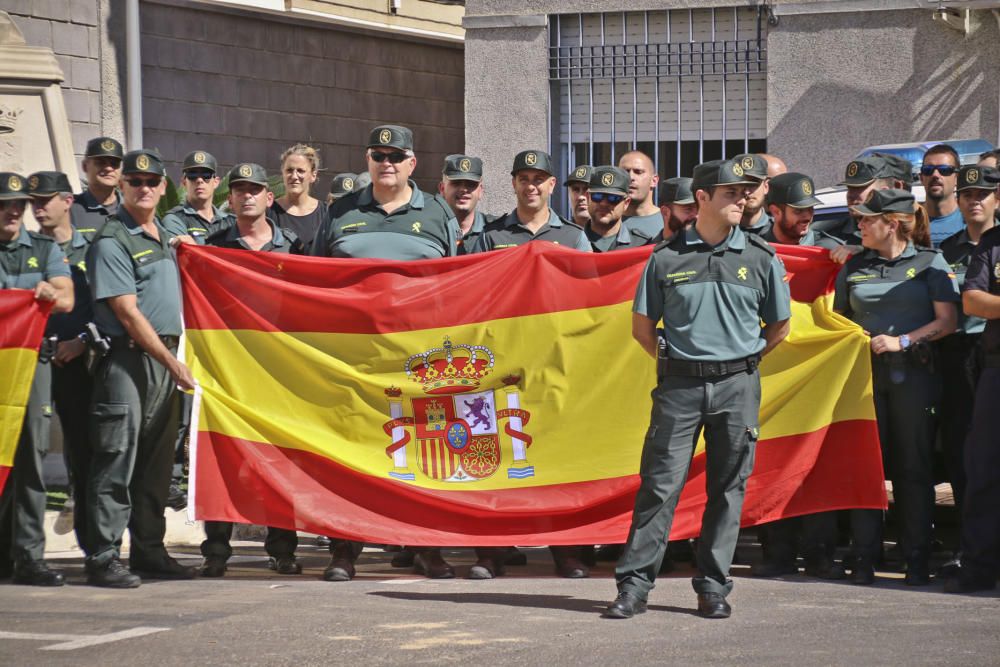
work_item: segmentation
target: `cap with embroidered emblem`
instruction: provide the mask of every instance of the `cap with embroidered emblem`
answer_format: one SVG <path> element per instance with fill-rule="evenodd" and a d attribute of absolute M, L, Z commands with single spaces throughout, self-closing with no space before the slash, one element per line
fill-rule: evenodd
<path fill-rule="evenodd" d="M 660 204 L 665 204 L 672 203 L 680 205 L 694 204 L 695 200 L 692 188 L 692 179 L 688 177 L 673 177 L 662 182 L 659 187 L 659 200 Z"/>
<path fill-rule="evenodd" d="M 413 134 L 410 129 L 402 126 L 392 125 L 382 125 L 376 127 L 371 130 L 368 143 L 366 148 L 374 148 L 378 147 L 395 148 L 403 150 L 413 150 Z"/>
<path fill-rule="evenodd" d="M 759 180 L 746 176 L 741 164 L 735 159 L 729 160 L 713 160 L 697 165 L 694 170 L 691 187 L 693 191 L 706 190 L 712 187 L 724 185 L 736 185 L 740 184 L 751 185 L 756 185 Z"/>
<path fill-rule="evenodd" d="M 865 203 L 851 208 L 851 210 L 863 216 L 874 216 L 886 213 L 899 213 L 912 214 L 914 211 L 915 199 L 912 193 L 899 189 L 874 190 Z"/>
<path fill-rule="evenodd" d="M 546 152 L 539 150 L 526 150 L 519 153 L 515 156 L 511 173 L 513 175 L 520 171 L 527 170 L 539 170 L 553 176 L 553 169 L 550 156 Z"/>
<path fill-rule="evenodd" d="M 476 157 L 459 154 L 452 154 L 445 158 L 442 174 L 445 179 L 450 180 L 463 180 L 481 182 L 483 175 L 483 164 L 481 159 Z"/>
<path fill-rule="evenodd" d="M 593 169 L 589 186 L 590 193 L 607 193 L 612 194 L 627 195 L 630 181 L 629 174 L 624 170 L 614 166 L 598 166 Z"/>
<path fill-rule="evenodd" d="M 736 156 L 730 159 L 740 165 L 744 172 L 744 175 L 761 181 L 767 179 L 768 161 L 759 154 L 753 154 L 745 153 Z"/>
<path fill-rule="evenodd" d="M 845 169 L 845 177 L 838 185 L 850 187 L 868 186 L 878 178 L 891 177 L 893 171 L 883 157 L 870 156 L 857 159 L 850 162 Z"/>
<path fill-rule="evenodd" d="M 811 178 L 804 174 L 793 172 L 788 172 L 771 178 L 769 189 L 766 200 L 767 204 L 786 205 L 796 208 L 810 208 L 822 204 L 822 201 L 814 196 L 815 186 Z"/>
<path fill-rule="evenodd" d="M 241 163 L 234 166 L 230 171 L 228 175 L 228 181 L 230 185 L 240 182 L 248 182 L 266 186 L 268 185 L 267 174 L 263 167 L 254 163 Z"/>
<path fill-rule="evenodd" d="M 355 183 L 358 177 L 355 173 L 345 172 L 335 175 L 331 183 L 330 194 L 337 199 L 354 191 Z"/>
<path fill-rule="evenodd" d="M 962 166 L 959 172 L 957 191 L 961 191 L 969 189 L 974 189 L 993 190 L 997 189 L 997 182 L 999 174 L 996 169 L 989 167 L 981 167 L 977 165 Z"/>
<path fill-rule="evenodd" d="M 589 186 L 592 173 L 595 168 L 590 165 L 578 165 L 567 177 L 563 184 L 566 188 L 572 184 L 577 183 Z"/>
<path fill-rule="evenodd" d="M 214 173 L 218 171 L 215 157 L 206 151 L 196 150 L 188 154 L 184 159 L 182 167 L 182 172 L 194 169 L 210 170 Z"/>
<path fill-rule="evenodd" d="M 48 197 L 61 192 L 72 193 L 72 188 L 66 174 L 56 171 L 39 171 L 28 176 L 28 193 L 32 196 Z"/>
<path fill-rule="evenodd" d="M 29 200 L 30 196 L 28 192 L 26 180 L 21 175 L 11 172 L 0 172 L 0 201 L 23 200 Z"/>
<path fill-rule="evenodd" d="M 123 159 L 122 170 L 122 175 L 137 173 L 144 173 L 165 176 L 165 169 L 162 160 L 158 153 L 152 150 L 141 149 L 126 153 Z"/>
<path fill-rule="evenodd" d="M 84 157 L 111 157 L 119 159 L 123 159 L 124 155 L 124 150 L 122 144 L 116 140 L 110 137 L 97 137 L 88 141 L 85 150 Z"/>

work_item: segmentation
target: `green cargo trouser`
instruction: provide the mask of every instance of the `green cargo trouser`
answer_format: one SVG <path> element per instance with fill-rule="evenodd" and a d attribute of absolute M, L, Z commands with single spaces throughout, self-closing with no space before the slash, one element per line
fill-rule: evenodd
<path fill-rule="evenodd" d="M 138 348 L 121 345 L 114 348 L 98 365 L 93 390 L 91 432 L 92 454 L 86 494 L 87 568 L 98 569 L 119 556 L 124 529 L 128 527 L 131 537 L 130 566 L 156 567 L 166 555 L 163 539 L 166 526 L 164 514 L 169 487 L 178 419 L 178 391 L 166 368 Z"/>
<path fill-rule="evenodd" d="M 51 420 L 51 363 L 39 361 L 37 365 L 29 396 L 25 417 L 13 462 L 13 466 L 0 503 L 0 561 L 10 560 L 15 564 L 44 559 L 45 540 L 44 523 L 46 503 L 46 488 L 43 481 L 43 460 L 49 448 Z"/>
<path fill-rule="evenodd" d="M 664 556 L 675 509 L 686 479 L 699 434 L 704 429 L 705 440 L 707 503 L 704 510 L 697 559 L 699 575 L 691 581 L 696 592 L 727 595 L 733 587 L 728 576 L 739 532 L 740 518 L 747 480 L 752 470 L 758 430 L 760 395 L 760 373 L 738 373 L 719 378 L 700 378 L 667 375 L 652 393 L 653 403 L 651 421 L 644 444 L 640 466 L 641 484 L 636 497 L 631 527 L 624 552 L 616 568 L 617 588 L 645 600 L 654 583 Z"/>

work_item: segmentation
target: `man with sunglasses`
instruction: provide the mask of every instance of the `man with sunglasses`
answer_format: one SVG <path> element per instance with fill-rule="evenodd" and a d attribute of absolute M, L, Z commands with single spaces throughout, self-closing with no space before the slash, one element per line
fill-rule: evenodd
<path fill-rule="evenodd" d="M 215 157 L 206 151 L 196 150 L 188 154 L 183 160 L 181 182 L 186 194 L 184 202 L 168 211 L 163 217 L 162 226 L 173 236 L 189 235 L 197 245 L 204 245 L 208 236 L 222 228 L 227 228 L 233 225 L 235 220 L 234 216 L 217 208 L 214 204 L 214 195 L 220 183 L 220 179 L 217 174 L 217 163 Z"/>
<path fill-rule="evenodd" d="M 527 150 L 516 154 L 511 174 L 517 204 L 514 211 L 488 224 L 478 239 L 471 252 L 483 252 L 519 246 L 532 241 L 545 241 L 584 251 L 591 252 L 591 246 L 581 227 L 558 216 L 548 205 L 556 183 L 550 156 L 545 152 L 537 150 Z"/>
<path fill-rule="evenodd" d="M 463 255 L 468 253 L 487 223 L 492 221 L 496 217 L 486 215 L 476 210 L 483 194 L 482 178 L 484 173 L 481 159 L 466 155 L 454 154 L 446 157 L 438 190 L 454 214 L 456 223 L 455 234 L 457 241 L 458 254 Z"/>
<path fill-rule="evenodd" d="M 88 141 L 81 167 L 86 177 L 87 187 L 83 192 L 75 196 L 71 213 L 72 225 L 90 242 L 103 225 L 106 218 L 116 212 L 121 202 L 121 198 L 117 189 L 120 181 L 122 159 L 124 152 L 121 142 L 109 137 L 98 137 Z"/>
<path fill-rule="evenodd" d="M 86 493 L 88 537 L 85 565 L 90 585 L 131 589 L 140 585 L 141 577 L 156 579 L 189 579 L 195 573 L 169 556 L 163 543 L 166 524 L 164 514 L 174 455 L 179 405 L 176 387 L 192 391 L 195 382 L 189 369 L 175 357 L 182 328 L 178 270 L 168 242 L 169 235 L 156 218 L 156 207 L 164 191 L 165 172 L 161 157 L 151 150 L 135 150 L 124 155 L 121 184 L 123 202 L 116 215 L 110 216 L 86 254 L 96 327 L 110 343 L 110 352 L 97 363 L 91 411 L 91 432 L 94 448 Z M 131 536 L 129 570 L 119 562 L 121 538 L 127 526 Z"/>
<path fill-rule="evenodd" d="M 633 337 L 657 363 L 658 384 L 653 393 L 653 409 L 640 463 L 640 482 L 626 548 L 615 570 L 619 596 L 605 609 L 604 617 L 624 619 L 646 611 L 647 598 L 663 560 L 676 506 L 685 482 L 699 431 L 706 438 L 707 497 L 697 555 L 698 576 L 691 581 L 698 598 L 698 614 L 706 618 L 728 618 L 732 611 L 725 598 L 734 586 L 728 575 L 739 532 L 739 520 L 748 477 L 752 470 L 759 423 L 760 379 L 759 360 L 787 336 L 790 316 L 790 298 L 784 268 L 771 245 L 739 228 L 745 203 L 759 182 L 747 176 L 739 160 L 715 160 L 695 167 L 692 187 L 700 209 L 694 225 L 655 249 L 638 284 L 633 311 Z"/>
<path fill-rule="evenodd" d="M 409 128 L 393 125 L 381 125 L 371 131 L 366 150 L 367 170 L 371 177 L 371 184 L 361 191 L 344 196 L 332 206 L 329 217 L 319 230 L 310 251 L 313 256 L 397 259 L 401 260 L 429 259 L 455 255 L 457 251 L 454 216 L 445 203 L 432 195 L 421 191 L 411 177 L 417 163 L 413 148 L 413 134 Z"/>
<path fill-rule="evenodd" d="M 631 202 L 629 195 L 629 174 L 622 169 L 611 166 L 600 166 L 593 169 L 588 191 L 589 211 L 590 220 L 585 228 L 585 233 L 595 253 L 607 252 L 650 244 L 653 240 L 638 233 L 632 233 L 622 221 L 625 212 Z"/>
<path fill-rule="evenodd" d="M 49 445 L 51 401 L 51 363 L 53 352 L 48 341 L 43 341 L 31 385 L 28 402 L 10 476 L 0 497 L 0 578 L 13 577 L 13 583 L 42 586 L 61 586 L 64 582 L 63 573 L 49 568 L 44 559 L 46 489 L 43 478 L 42 462 Z M 63 251 L 50 237 L 28 231 L 23 222 L 24 205 L 30 200 L 28 182 L 19 174 L 0 171 L 0 289 L 16 289 L 33 290 L 36 300 L 52 302 L 52 313 L 70 312 L 74 302 L 73 285 Z"/>
<path fill-rule="evenodd" d="M 957 173 L 960 163 L 959 155 L 953 147 L 947 144 L 939 144 L 932 147 L 925 153 L 920 171 L 920 180 L 924 187 L 926 195 L 924 205 L 930 219 L 930 232 L 932 245 L 938 248 L 944 239 L 960 231 L 964 226 L 961 212 L 956 199 Z"/>

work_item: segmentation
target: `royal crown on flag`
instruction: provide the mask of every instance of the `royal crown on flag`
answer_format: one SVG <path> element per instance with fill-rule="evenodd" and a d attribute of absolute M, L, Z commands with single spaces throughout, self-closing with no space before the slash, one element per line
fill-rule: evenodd
<path fill-rule="evenodd" d="M 424 392 L 428 394 L 450 394 L 466 392 L 478 388 L 482 379 L 492 371 L 494 364 L 494 355 L 489 348 L 479 345 L 452 344 L 449 337 L 445 337 L 443 345 L 412 356 L 406 361 L 405 370 L 408 378 L 423 385 Z"/>

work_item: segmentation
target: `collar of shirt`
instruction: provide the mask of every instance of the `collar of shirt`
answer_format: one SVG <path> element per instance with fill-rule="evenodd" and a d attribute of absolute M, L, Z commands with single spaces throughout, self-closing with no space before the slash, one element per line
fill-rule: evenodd
<path fill-rule="evenodd" d="M 87 245 L 86 239 L 74 228 L 72 234 L 70 241 L 70 247 L 74 248 L 78 248 L 83 247 Z"/>
<path fill-rule="evenodd" d="M 481 233 L 484 229 L 486 222 L 485 215 L 478 211 L 476 211 L 474 215 L 474 220 L 472 225 L 466 235 L 474 233 Z"/>
<path fill-rule="evenodd" d="M 623 221 L 619 221 L 619 228 L 615 239 L 616 245 L 629 245 L 631 242 L 631 235 Z M 584 229 L 588 239 L 592 243 L 600 241 L 603 237 L 599 235 L 592 229 L 590 224 L 588 223 Z"/>
<path fill-rule="evenodd" d="M 5 250 L 11 251 L 15 250 L 17 246 L 21 246 L 32 247 L 32 243 L 27 230 L 26 226 L 22 223 L 19 228 L 18 236 L 14 239 L 9 241 L 5 241 L 0 244 Z"/>
<path fill-rule="evenodd" d="M 210 222 L 214 222 L 223 218 L 227 215 L 224 213 L 213 204 L 212 208 L 213 212 L 213 216 Z M 182 206 L 182 209 L 186 214 L 200 216 L 199 212 L 188 204 L 186 200 Z"/>
<path fill-rule="evenodd" d="M 410 208 L 421 209 L 424 207 L 424 197 L 422 192 L 413 180 L 408 180 L 408 184 L 411 189 L 411 197 L 408 205 Z M 378 207 L 382 206 L 374 200 L 373 193 L 373 185 L 369 184 L 364 190 L 359 193 L 357 200 L 359 207 L 363 207 L 374 206 Z"/>
<path fill-rule="evenodd" d="M 773 222 L 771 217 L 769 213 L 765 210 L 761 210 L 761 215 L 756 224 L 748 227 L 745 229 L 752 230 L 756 230 L 765 227 Z"/>
<path fill-rule="evenodd" d="M 84 190 L 80 195 L 84 208 L 89 211 L 95 211 L 99 210 L 107 212 L 107 208 L 102 204 L 98 203 L 92 194 L 89 190 Z M 115 193 L 116 205 L 121 209 L 121 196 L 117 189 L 113 192 Z"/>
<path fill-rule="evenodd" d="M 535 233 L 536 234 L 547 227 L 557 228 L 563 226 L 560 219 L 550 207 L 549 210 L 549 217 L 546 223 L 541 226 Z M 507 227 L 517 226 L 526 227 L 520 220 L 515 209 L 504 219 L 504 226 Z"/>
<path fill-rule="evenodd" d="M 733 227 L 725 240 L 718 245 L 713 247 L 706 243 L 698 233 L 696 229 L 696 225 L 694 223 L 685 230 L 684 235 L 685 244 L 689 246 L 701 244 L 716 250 L 720 250 L 731 249 L 737 251 L 742 251 L 746 246 L 746 238 L 745 234 L 738 225 Z"/>
<path fill-rule="evenodd" d="M 282 247 L 285 242 L 285 238 L 281 232 L 280 228 L 276 226 L 270 218 L 265 218 L 266 222 L 271 229 L 272 233 L 272 238 L 270 242 L 271 246 L 276 247 Z M 228 243 L 235 243 L 241 241 L 241 235 L 237 224 L 235 224 L 227 230 L 224 241 Z"/>
<path fill-rule="evenodd" d="M 864 254 L 865 258 L 879 260 L 886 263 L 894 262 L 915 256 L 918 253 L 912 241 L 908 241 L 906 247 L 900 255 L 892 259 L 884 259 L 879 255 L 877 250 L 871 249 L 866 249 Z"/>

